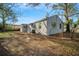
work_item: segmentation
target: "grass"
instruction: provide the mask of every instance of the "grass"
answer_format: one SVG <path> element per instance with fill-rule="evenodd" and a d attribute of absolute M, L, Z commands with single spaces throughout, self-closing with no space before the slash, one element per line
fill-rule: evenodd
<path fill-rule="evenodd" d="M 0 32 L 0 38 L 7 38 L 12 36 L 10 35 L 14 32 Z"/>

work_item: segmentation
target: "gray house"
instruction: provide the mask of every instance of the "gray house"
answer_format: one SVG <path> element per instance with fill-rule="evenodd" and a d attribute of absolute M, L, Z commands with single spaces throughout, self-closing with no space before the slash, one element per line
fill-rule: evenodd
<path fill-rule="evenodd" d="M 25 32 L 29 33 L 33 31 L 36 33 L 44 35 L 50 35 L 58 33 L 64 32 L 64 25 L 60 18 L 58 17 L 60 16 L 55 15 L 53 16 L 51 16 L 47 18 L 45 18 L 42 20 L 38 21 L 28 24 L 22 24 L 21 28 L 21 32 Z"/>

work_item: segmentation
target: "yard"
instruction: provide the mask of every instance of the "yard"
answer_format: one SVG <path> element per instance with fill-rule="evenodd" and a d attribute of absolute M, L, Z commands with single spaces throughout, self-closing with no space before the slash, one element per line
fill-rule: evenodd
<path fill-rule="evenodd" d="M 17 32 L 3 32 L 5 33 L 0 33 L 0 55 L 13 55 L 17 56 L 15 55 L 20 56 L 32 56 L 30 55 L 35 56 L 51 56 L 60 55 L 58 56 L 65 55 L 79 55 L 79 41 L 75 39 L 74 40 L 68 39 L 63 39 L 60 37 L 56 38 L 53 36 L 47 36 L 35 34 L 27 33 L 25 33 L 21 32 L 23 33 Z"/>

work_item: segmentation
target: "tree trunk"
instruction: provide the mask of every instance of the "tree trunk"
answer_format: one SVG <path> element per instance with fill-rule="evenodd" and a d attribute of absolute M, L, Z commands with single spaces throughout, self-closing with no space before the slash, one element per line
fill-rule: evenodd
<path fill-rule="evenodd" d="M 2 31 L 5 32 L 5 20 L 3 16 L 3 20 L 2 18 L 3 22 L 2 23 L 3 27 L 2 25 Z"/>
<path fill-rule="evenodd" d="M 70 32 L 70 24 L 68 24 L 70 23 L 66 24 L 66 32 Z"/>
<path fill-rule="evenodd" d="M 65 14 L 67 15 L 65 15 L 67 22 L 69 20 L 68 15 L 68 3 L 65 3 Z M 66 32 L 70 32 L 70 24 L 69 21 L 66 25 Z"/>

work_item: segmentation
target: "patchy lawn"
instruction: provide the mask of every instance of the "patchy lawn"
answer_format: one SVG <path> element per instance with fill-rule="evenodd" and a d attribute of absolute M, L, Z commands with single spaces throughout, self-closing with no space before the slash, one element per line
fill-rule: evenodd
<path fill-rule="evenodd" d="M 27 55 L 32 56 L 30 55 L 37 56 L 45 56 L 48 55 L 46 56 L 60 55 L 79 55 L 79 41 L 71 40 L 69 39 L 65 40 L 67 39 L 64 40 L 60 38 L 57 39 L 56 37 L 56 39 L 52 36 L 48 36 L 33 34 L 29 34 L 25 33 L 15 32 L 11 33 L 13 32 L 9 32 L 7 33 L 0 33 L 1 36 L 0 37 L 1 37 L 5 39 L 3 40 L 4 39 L 0 39 L 1 41 L 1 46 L 3 46 L 5 50 L 6 49 L 9 53 L 10 51 L 10 54 L 8 53 L 10 55 Z M 7 37 L 5 38 L 4 37 Z"/>
<path fill-rule="evenodd" d="M 12 36 L 10 35 L 14 33 L 11 32 L 0 32 L 0 38 L 8 38 Z"/>

